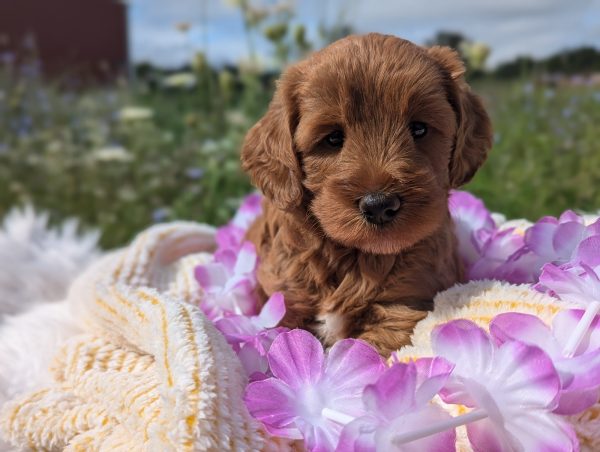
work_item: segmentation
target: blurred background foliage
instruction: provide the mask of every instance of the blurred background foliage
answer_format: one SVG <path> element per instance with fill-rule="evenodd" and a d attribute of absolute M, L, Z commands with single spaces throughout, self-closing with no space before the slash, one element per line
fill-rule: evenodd
<path fill-rule="evenodd" d="M 218 225 L 227 222 L 242 196 L 252 189 L 239 164 L 239 149 L 245 133 L 265 111 L 282 67 L 354 31 L 341 17 L 333 25 L 319 27 L 319 38 L 314 43 L 307 40 L 305 27 L 294 20 L 294 11 L 288 2 L 266 8 L 256 6 L 249 0 L 234 0 L 244 20 L 249 59 L 235 66 L 212 67 L 200 52 L 187 65 L 176 71 L 166 71 L 144 63 L 135 67 L 135 74 L 99 84 L 72 77 L 67 73 L 50 79 L 42 76 L 34 42 L 24 42 L 18 53 L 0 53 L 0 218 L 13 206 L 29 203 L 52 212 L 54 222 L 71 215 L 102 231 L 102 246 L 112 247 L 124 244 L 138 231 L 155 222 L 184 218 Z M 590 47 L 560 53 L 540 61 L 523 57 L 486 71 L 486 60 L 492 49 L 482 43 L 472 42 L 461 33 L 441 31 L 428 42 L 455 47 L 466 61 L 471 86 L 482 96 L 492 116 L 495 130 L 495 146 L 486 165 L 466 188 L 484 199 L 490 208 L 512 217 L 538 218 L 543 215 L 557 215 L 568 208 L 590 211 L 600 208 L 600 87 L 600 52 Z M 275 69 L 263 69 L 253 44 L 260 34 L 271 43 Z M 184 22 L 177 27 L 184 35 L 190 28 Z"/>

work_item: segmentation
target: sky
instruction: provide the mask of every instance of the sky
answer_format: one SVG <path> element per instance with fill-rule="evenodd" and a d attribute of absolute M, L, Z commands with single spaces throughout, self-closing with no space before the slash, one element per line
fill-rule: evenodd
<path fill-rule="evenodd" d="M 377 32 L 393 34 L 422 45 L 439 30 L 458 31 L 474 41 L 486 43 L 492 50 L 487 64 L 491 67 L 520 55 L 544 57 L 563 49 L 586 45 L 600 48 L 600 0 L 407 0 L 294 0 L 295 16 L 293 22 L 307 26 L 309 40 L 316 38 L 318 23 L 334 24 L 341 18 L 353 26 L 357 33 Z M 129 0 L 130 48 L 135 62 L 148 61 L 164 67 L 177 67 L 188 61 L 195 51 L 203 50 L 211 62 L 218 64 L 234 63 L 248 58 L 248 47 L 241 12 L 234 6 L 235 0 Z M 257 39 L 257 50 L 267 61 L 273 51 L 266 39 Z M 176 25 L 182 22 L 190 23 L 191 27 L 187 34 L 177 30 Z M 274 5 L 275 0 L 249 0 L 254 4 Z"/>

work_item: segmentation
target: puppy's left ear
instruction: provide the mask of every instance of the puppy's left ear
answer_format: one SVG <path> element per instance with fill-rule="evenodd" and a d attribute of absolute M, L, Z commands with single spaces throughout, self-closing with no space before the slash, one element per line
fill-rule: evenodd
<path fill-rule="evenodd" d="M 483 164 L 492 145 L 493 137 L 491 122 L 479 97 L 472 93 L 464 79 L 465 67 L 457 52 L 448 47 L 433 46 L 427 50 L 429 56 L 433 58 L 447 74 L 450 82 L 449 89 L 449 97 L 457 116 L 458 127 L 455 139 L 454 147 L 449 166 L 450 184 L 452 188 L 458 188 L 471 180 L 479 167 Z"/>

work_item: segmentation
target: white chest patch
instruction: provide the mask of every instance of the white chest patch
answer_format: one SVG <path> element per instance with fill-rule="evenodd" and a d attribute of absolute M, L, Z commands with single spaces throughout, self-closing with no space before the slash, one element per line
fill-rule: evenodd
<path fill-rule="evenodd" d="M 343 333 L 345 329 L 345 320 L 343 316 L 335 313 L 321 314 L 317 318 L 318 323 L 319 321 L 318 332 L 320 337 L 323 338 L 326 344 L 332 344 L 338 340 L 343 339 Z"/>

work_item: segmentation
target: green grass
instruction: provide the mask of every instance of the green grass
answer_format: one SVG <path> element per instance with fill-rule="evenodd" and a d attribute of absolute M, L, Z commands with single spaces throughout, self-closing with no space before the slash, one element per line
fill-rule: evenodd
<path fill-rule="evenodd" d="M 12 206 L 29 202 L 38 207 L 50 210 L 55 221 L 71 215 L 80 218 L 85 225 L 102 228 L 102 246 L 111 247 L 123 244 L 137 232 L 154 222 L 181 218 L 221 225 L 230 217 L 241 196 L 252 189 L 239 166 L 239 149 L 245 132 L 263 113 L 271 96 L 272 84 L 262 82 L 250 74 L 200 73 L 198 87 L 191 89 L 167 90 L 125 85 L 68 92 L 33 77 L 0 71 L 0 218 Z M 494 121 L 496 143 L 488 161 L 467 188 L 484 199 L 490 208 L 512 217 L 535 219 L 546 214 L 556 215 L 568 208 L 596 211 L 600 206 L 600 144 L 600 87 L 571 87 L 551 88 L 524 82 L 503 83 L 487 81 L 476 84 L 475 90 L 484 97 Z M 131 106 L 146 108 L 152 115 L 145 118 L 127 119 Z"/>
<path fill-rule="evenodd" d="M 488 160 L 466 189 L 483 198 L 490 209 L 503 213 L 510 217 L 522 217 L 534 220 L 545 215 L 557 215 L 569 208 L 590 212 L 600 209 L 600 105 L 600 87 L 568 86 L 553 88 L 546 86 L 536 86 L 529 82 L 502 84 L 487 82 L 475 88 L 485 99 L 492 118 L 495 131 L 495 143 Z"/>
<path fill-rule="evenodd" d="M 125 86 L 66 93 L 35 78 L 11 77 L 5 74 L 0 80 L 0 218 L 11 206 L 27 203 L 50 210 L 54 222 L 68 216 L 77 216 L 86 225 L 102 228 L 102 246 L 111 247 L 125 243 L 138 231 L 155 222 L 181 218 L 217 224 L 227 221 L 243 195 L 252 190 L 238 163 L 238 151 L 244 134 L 266 107 L 271 89 L 262 87 L 254 78 L 240 78 L 246 93 L 239 96 L 212 74 L 209 83 L 203 83 L 191 90 L 151 90 L 143 88 L 132 89 Z M 144 107 L 147 118 L 127 119 L 131 114 L 131 106 Z"/>

